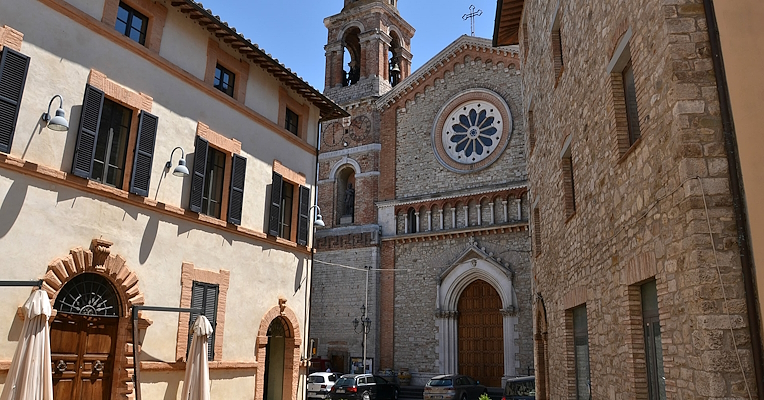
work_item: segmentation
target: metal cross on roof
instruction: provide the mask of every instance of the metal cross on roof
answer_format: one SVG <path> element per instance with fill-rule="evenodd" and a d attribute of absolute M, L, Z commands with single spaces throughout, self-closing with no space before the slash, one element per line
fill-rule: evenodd
<path fill-rule="evenodd" d="M 475 11 L 476 7 L 474 5 L 470 5 L 469 10 L 470 8 L 470 13 L 464 14 L 463 16 L 463 20 L 471 19 L 471 36 L 475 36 L 475 17 L 480 16 L 482 15 L 483 11 L 479 9 L 480 10 Z"/>

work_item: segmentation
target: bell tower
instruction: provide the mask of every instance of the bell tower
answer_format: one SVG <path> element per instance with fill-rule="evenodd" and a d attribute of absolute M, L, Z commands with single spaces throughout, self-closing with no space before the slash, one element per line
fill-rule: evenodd
<path fill-rule="evenodd" d="M 410 51 L 411 39 L 416 31 L 399 14 L 396 0 L 345 0 L 343 10 L 338 14 L 325 19 L 324 23 L 328 30 L 328 39 L 326 47 L 326 65 L 325 94 L 339 103 L 352 99 L 383 95 L 399 82 L 410 75 L 412 55 Z"/>

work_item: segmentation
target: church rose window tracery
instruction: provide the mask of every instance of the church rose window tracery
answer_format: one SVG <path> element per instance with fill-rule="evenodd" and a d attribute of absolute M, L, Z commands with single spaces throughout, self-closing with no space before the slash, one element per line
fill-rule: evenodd
<path fill-rule="evenodd" d="M 499 158 L 508 144 L 512 132 L 513 122 L 510 110 L 503 98 L 491 91 L 483 89 L 472 89 L 457 95 L 448 102 L 440 111 L 436 119 L 433 129 L 432 139 L 437 159 L 448 169 L 455 172 L 467 173 L 481 170 L 489 166 Z"/>

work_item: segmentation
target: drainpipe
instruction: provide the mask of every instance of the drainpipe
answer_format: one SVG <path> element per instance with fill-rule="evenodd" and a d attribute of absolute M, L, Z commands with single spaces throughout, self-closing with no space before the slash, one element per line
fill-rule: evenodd
<path fill-rule="evenodd" d="M 738 148 L 731 108 L 728 85 L 724 68 L 719 32 L 715 13 L 713 0 L 703 0 L 704 5 L 719 99 L 725 145 L 727 156 L 730 179 L 730 188 L 732 196 L 737 228 L 738 240 L 745 292 L 755 376 L 758 395 L 758 399 L 764 399 L 764 374 L 762 362 L 762 347 L 756 288 L 754 278 L 754 268 L 750 242 L 747 211 L 740 172 Z"/>

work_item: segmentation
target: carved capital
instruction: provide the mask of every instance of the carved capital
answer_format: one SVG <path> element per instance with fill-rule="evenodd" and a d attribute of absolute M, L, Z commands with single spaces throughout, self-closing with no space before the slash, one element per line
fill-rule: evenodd
<path fill-rule="evenodd" d="M 113 242 L 97 238 L 92 240 L 90 248 L 94 256 L 93 265 L 95 267 L 104 265 L 106 261 L 110 254 L 110 248 L 113 244 Z"/>

